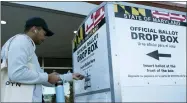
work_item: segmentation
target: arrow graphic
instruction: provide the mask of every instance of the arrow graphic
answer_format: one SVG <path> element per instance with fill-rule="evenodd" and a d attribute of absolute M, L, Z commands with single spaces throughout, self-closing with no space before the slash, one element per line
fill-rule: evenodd
<path fill-rule="evenodd" d="M 162 53 L 159 54 L 158 50 L 156 50 L 154 51 L 147 54 L 147 55 L 158 60 L 159 60 L 159 57 L 169 57 L 170 59 L 171 55 L 172 54 L 160 54 Z"/>

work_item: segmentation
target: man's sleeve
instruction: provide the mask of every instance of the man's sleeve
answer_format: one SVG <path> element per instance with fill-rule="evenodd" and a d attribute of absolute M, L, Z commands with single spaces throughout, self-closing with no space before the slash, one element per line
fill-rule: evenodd
<path fill-rule="evenodd" d="M 43 73 L 37 72 L 33 70 L 32 70 L 27 66 L 28 58 L 32 54 L 31 52 L 33 48 L 32 45 L 28 39 L 23 36 L 20 36 L 15 38 L 10 45 L 8 55 L 8 74 L 11 81 L 27 84 L 41 84 L 48 81 L 48 75 L 47 73 Z"/>
<path fill-rule="evenodd" d="M 44 86 L 51 87 L 53 87 L 56 85 L 50 83 L 47 81 L 41 84 Z M 44 70 L 42 69 L 39 70 L 41 71 L 39 72 L 44 73 Z"/>
<path fill-rule="evenodd" d="M 55 85 L 48 82 L 45 82 L 41 84 L 44 86 L 49 87 L 55 87 Z"/>

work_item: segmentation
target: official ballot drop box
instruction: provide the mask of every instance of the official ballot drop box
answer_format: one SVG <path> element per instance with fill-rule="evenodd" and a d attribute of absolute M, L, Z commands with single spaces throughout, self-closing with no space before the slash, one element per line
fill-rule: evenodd
<path fill-rule="evenodd" d="M 83 74 L 87 77 L 84 80 L 74 81 L 74 101 L 77 102 L 186 102 L 186 29 L 187 25 L 186 20 L 186 13 L 177 11 L 158 8 L 154 7 L 122 2 L 106 2 L 108 3 L 103 3 L 90 13 L 81 25 L 72 41 L 73 69 L 74 72 L 78 72 Z"/>

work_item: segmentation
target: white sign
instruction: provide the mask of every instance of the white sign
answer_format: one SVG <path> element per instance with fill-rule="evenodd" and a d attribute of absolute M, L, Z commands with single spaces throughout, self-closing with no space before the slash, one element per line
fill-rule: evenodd
<path fill-rule="evenodd" d="M 123 86 L 135 86 L 156 85 L 186 85 L 186 26 L 178 26 L 159 23 L 150 22 L 134 20 L 122 18 L 115 18 L 116 32 L 119 39 L 117 44 L 121 45 L 119 52 L 119 56 L 121 79 Z"/>
<path fill-rule="evenodd" d="M 95 96 L 97 93 L 97 92 L 101 90 L 102 91 L 107 89 L 109 90 L 105 92 L 109 92 L 110 90 L 109 68 L 108 59 L 107 40 L 106 28 L 106 24 L 105 24 L 95 32 L 89 39 L 85 41 L 85 43 L 76 50 L 73 54 L 74 72 L 78 72 L 83 74 L 87 77 L 83 80 L 74 82 L 75 84 L 75 101 L 80 99 L 79 96 L 79 95 L 84 96 L 86 96 L 90 94 L 88 93 L 95 92 Z M 85 97 L 83 101 L 87 101 Z M 91 98 L 88 100 L 92 100 Z M 83 94 L 87 93 L 86 95 Z M 109 99 L 111 98 L 109 97 L 108 97 Z"/>

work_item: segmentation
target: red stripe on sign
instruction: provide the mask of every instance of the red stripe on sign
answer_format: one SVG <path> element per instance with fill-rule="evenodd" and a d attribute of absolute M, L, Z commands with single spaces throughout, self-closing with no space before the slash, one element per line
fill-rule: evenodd
<path fill-rule="evenodd" d="M 162 16 L 157 17 L 153 15 L 154 18 L 164 19 L 165 20 L 169 20 L 169 18 L 165 17 L 160 17 Z"/>
<path fill-rule="evenodd" d="M 92 28 L 94 24 L 92 23 L 88 28 L 88 24 L 87 26 L 86 29 L 86 32 L 90 30 L 91 26 Z"/>
<path fill-rule="evenodd" d="M 170 16 L 171 21 L 173 19 L 183 21 L 185 21 L 185 19 L 183 18 L 171 17 Z"/>
<path fill-rule="evenodd" d="M 169 12 L 168 14 L 160 13 L 158 11 L 154 11 L 153 13 L 152 11 L 152 14 L 165 16 L 169 16 Z"/>

